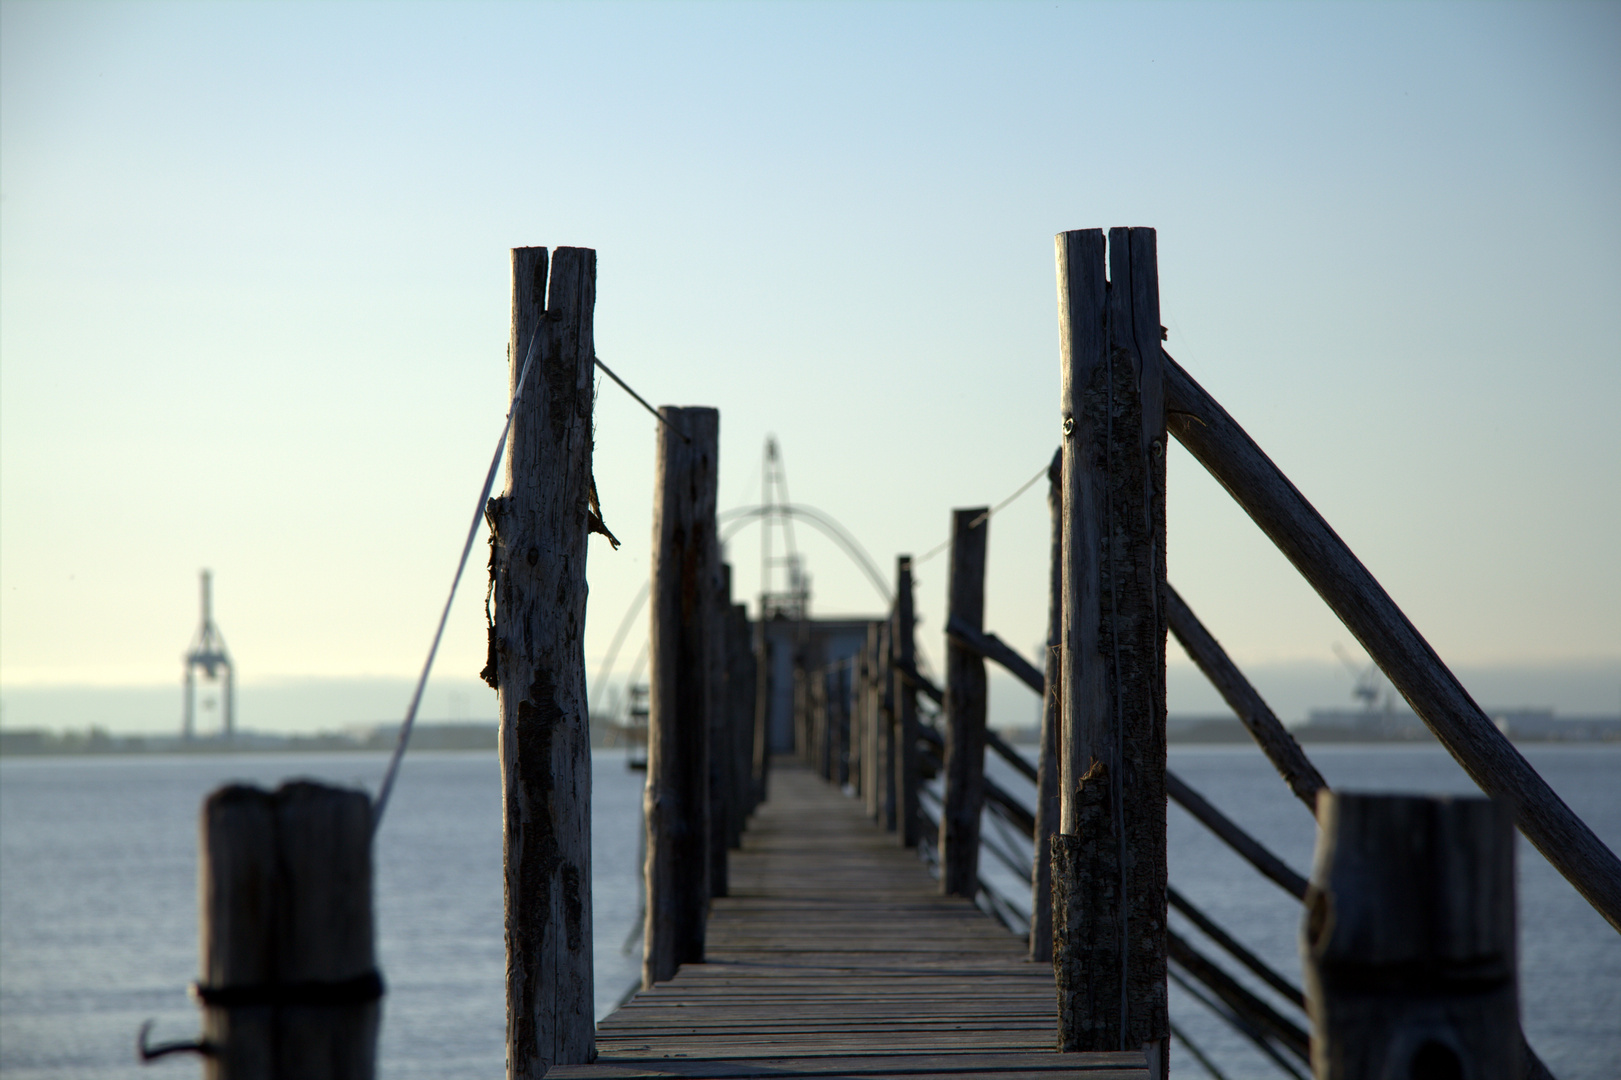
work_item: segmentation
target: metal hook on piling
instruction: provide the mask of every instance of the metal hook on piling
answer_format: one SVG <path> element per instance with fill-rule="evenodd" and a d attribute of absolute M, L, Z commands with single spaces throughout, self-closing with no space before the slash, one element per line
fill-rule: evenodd
<path fill-rule="evenodd" d="M 144 1065 L 166 1056 L 182 1053 L 195 1053 L 201 1056 L 213 1056 L 215 1048 L 205 1040 L 200 1038 L 194 1041 L 162 1043 L 154 1046 L 148 1044 L 149 1034 L 154 1025 L 154 1020 L 148 1020 L 142 1025 L 138 1035 L 136 1049 L 140 1060 Z"/>

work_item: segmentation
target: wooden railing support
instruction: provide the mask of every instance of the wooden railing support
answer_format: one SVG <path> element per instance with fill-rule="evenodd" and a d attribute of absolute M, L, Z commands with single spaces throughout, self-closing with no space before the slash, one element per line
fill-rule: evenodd
<path fill-rule="evenodd" d="M 1153 1075 L 1163 1076 L 1168 1023 L 1166 981 L 1165 633 L 1165 419 L 1155 237 L 1152 229 L 1113 229 L 1108 240 L 1109 275 L 1106 280 L 1101 230 L 1065 232 L 1057 238 L 1059 316 L 1062 357 L 1063 617 L 1060 686 L 1062 717 L 1061 831 L 1052 841 L 1055 967 L 1059 990 L 1059 1047 L 1064 1050 L 1146 1050 Z"/>
<path fill-rule="evenodd" d="M 1315 813 L 1318 792 L 1327 788 L 1326 782 L 1297 742 L 1177 592 L 1166 583 L 1168 625 L 1181 645 L 1230 706 L 1296 796 Z"/>
<path fill-rule="evenodd" d="M 893 618 L 879 623 L 879 641 L 875 693 L 878 721 L 877 755 L 878 761 L 876 782 L 880 789 L 880 822 L 886 831 L 893 832 L 897 829 L 897 799 L 894 759 L 897 739 L 895 730 L 892 670 L 893 664 Z"/>
<path fill-rule="evenodd" d="M 1483 1080 L 1518 1080 L 1524 1069 L 1517 1005 L 1512 811 L 1507 805 L 1483 799 L 1323 793 L 1318 810 L 1319 837 L 1302 935 L 1308 1007 L 1313 1024 L 1312 1065 L 1317 1080 L 1372 1080 L 1389 1077 L 1452 1076 Z"/>
<path fill-rule="evenodd" d="M 201 966 L 195 995 L 203 1007 L 204 1076 L 211 1080 L 368 1080 L 374 1077 L 382 984 L 374 965 L 371 846 L 374 811 L 366 793 L 295 780 L 272 792 L 239 784 L 222 787 L 204 801 L 200 825 Z"/>
<path fill-rule="evenodd" d="M 868 817 L 877 822 L 882 820 L 882 779 L 880 697 L 879 689 L 881 640 L 880 623 L 871 621 L 867 626 L 867 639 L 860 655 L 860 702 L 861 792 Z"/>
<path fill-rule="evenodd" d="M 894 645 L 895 663 L 892 676 L 896 706 L 896 730 L 898 746 L 894 759 L 898 822 L 897 839 L 903 848 L 915 848 L 919 838 L 918 795 L 918 726 L 915 685 L 905 675 L 915 668 L 915 620 L 911 556 L 897 556 L 897 584 L 894 617 Z"/>
<path fill-rule="evenodd" d="M 752 633 L 745 604 L 732 604 L 726 612 L 726 643 L 727 669 L 726 688 L 728 720 L 732 742 L 732 774 L 731 789 L 735 797 L 728 845 L 734 849 L 740 846 L 743 831 L 758 802 L 753 776 L 756 737 L 755 702 L 757 678 L 755 653 L 752 646 Z"/>
<path fill-rule="evenodd" d="M 762 601 L 761 616 L 753 626 L 753 653 L 756 665 L 756 681 L 753 711 L 752 800 L 756 807 L 768 798 L 771 751 L 771 718 L 774 695 L 773 679 L 775 670 L 773 650 L 767 631 L 768 622 L 764 616 Z"/>
<path fill-rule="evenodd" d="M 1478 706 L 1396 604 L 1313 507 L 1234 420 L 1185 370 L 1165 355 L 1165 390 L 1170 430 L 1236 500 L 1328 604 L 1436 736 L 1485 793 L 1511 805 L 1519 829 L 1613 927 L 1621 931 L 1621 860 L 1574 814 Z"/>
<path fill-rule="evenodd" d="M 651 590 L 648 770 L 644 801 L 646 842 L 643 988 L 672 978 L 681 964 L 703 961 L 706 919 L 710 897 L 709 864 L 710 649 L 714 586 L 719 558 L 715 519 L 718 466 L 718 410 L 665 406 L 658 430 Z"/>
<path fill-rule="evenodd" d="M 503 783 L 509 1077 L 536 1080 L 553 1065 L 588 1063 L 594 1054 L 590 833 L 590 755 L 582 636 L 585 622 L 588 509 L 592 500 L 593 323 L 596 254 L 588 249 L 557 248 L 548 274 L 546 248 L 514 248 L 509 393 L 513 393 L 533 343 L 533 368 L 514 407 L 503 494 L 488 503 L 494 612 L 488 669 L 499 689 Z"/>
<path fill-rule="evenodd" d="M 945 705 L 946 731 L 943 764 L 945 778 L 939 840 L 942 893 L 973 898 L 978 890 L 977 866 L 981 812 L 984 800 L 983 768 L 986 724 L 987 686 L 984 661 L 979 654 L 947 638 Z M 984 577 L 988 532 L 987 508 L 953 510 L 947 618 L 981 630 L 984 608 Z"/>
<path fill-rule="evenodd" d="M 732 754 L 726 686 L 727 668 L 726 614 L 730 605 L 730 567 L 719 561 L 718 544 L 714 572 L 708 595 L 710 608 L 707 614 L 707 640 L 709 757 L 708 763 L 709 841 L 708 861 L 711 897 L 723 897 L 729 894 L 728 856 L 731 818 L 734 812 L 731 784 Z"/>
<path fill-rule="evenodd" d="M 1050 837 L 1059 831 L 1060 808 L 1061 726 L 1059 687 L 1061 681 L 1060 650 L 1062 635 L 1062 448 L 1056 451 L 1048 472 L 1048 503 L 1050 520 L 1049 579 L 1049 618 L 1045 657 L 1037 771 L 1031 921 L 1028 955 L 1033 962 L 1050 963 L 1053 957 Z"/>

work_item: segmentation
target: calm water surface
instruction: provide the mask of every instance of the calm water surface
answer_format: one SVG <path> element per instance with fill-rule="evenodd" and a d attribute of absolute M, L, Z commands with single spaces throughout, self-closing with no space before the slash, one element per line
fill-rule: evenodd
<path fill-rule="evenodd" d="M 185 1077 L 199 1074 L 195 1059 L 168 1059 L 144 1068 L 134 1061 L 133 1038 L 142 1021 L 154 1018 L 156 1041 L 195 1034 L 199 1017 L 183 991 L 196 972 L 196 816 L 206 792 L 231 779 L 270 785 L 298 775 L 374 789 L 384 764 L 382 755 L 335 755 L 17 760 L 0 761 L 0 1073 L 9 1078 Z M 435 753 L 409 757 L 378 841 L 375 861 L 379 961 L 388 982 L 379 1071 L 383 1077 L 500 1077 L 505 1071 L 499 772 L 492 754 Z M 1522 1000 L 1529 1039 L 1561 1080 L 1612 1080 L 1621 1070 L 1621 939 L 1523 842 L 1520 869 Z M 597 1012 L 607 1013 L 638 977 L 639 941 L 627 956 L 620 948 L 636 932 L 641 775 L 625 769 L 622 753 L 599 750 L 594 767 L 593 848 Z M 1173 807 L 1170 824 L 1172 880 L 1186 895 L 1277 967 L 1298 979 L 1298 906 Z M 1173 748 L 1172 763 L 1183 777 L 1301 871 L 1310 868 L 1312 821 L 1252 747 Z M 1439 748 L 1335 747 L 1310 751 L 1331 783 L 1356 790 L 1469 791 L 1469 781 Z M 1621 748 L 1532 747 L 1526 755 L 1613 849 L 1621 844 Z M 1277 1076 L 1276 1068 L 1174 988 L 1173 1016 L 1231 1076 Z M 1177 1074 L 1197 1077 L 1198 1066 L 1172 1051 Z"/>

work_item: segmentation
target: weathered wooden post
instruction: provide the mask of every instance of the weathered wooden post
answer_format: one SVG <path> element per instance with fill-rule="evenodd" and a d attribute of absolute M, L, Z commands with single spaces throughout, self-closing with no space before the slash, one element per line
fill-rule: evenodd
<path fill-rule="evenodd" d="M 1049 483 L 1048 501 L 1051 524 L 1049 590 L 1049 620 L 1037 775 L 1031 924 L 1029 954 L 1031 961 L 1050 963 L 1053 957 L 1050 837 L 1060 829 L 1060 745 L 1061 724 L 1059 687 L 1061 683 L 1060 649 L 1062 637 L 1062 448 L 1056 451 L 1048 473 Z"/>
<path fill-rule="evenodd" d="M 1517 1002 L 1515 928 L 1513 815 L 1508 805 L 1483 799 L 1352 794 L 1323 791 L 1318 795 L 1319 836 L 1302 935 L 1306 998 L 1312 1021 L 1312 1066 L 1316 1080 L 1384 1080 L 1388 1078 L 1468 1078 L 1472 1080 L 1517 1080 L 1525 1075 Z"/>
<path fill-rule="evenodd" d="M 818 774 L 825 780 L 829 778 L 831 755 L 829 747 L 831 736 L 830 732 L 829 715 L 832 693 L 830 673 L 825 666 L 817 666 L 811 672 L 811 720 L 813 744 L 813 764 Z"/>
<path fill-rule="evenodd" d="M 879 727 L 877 751 L 878 760 L 875 781 L 880 788 L 881 821 L 886 831 L 894 832 L 897 827 L 897 802 L 894 760 L 896 741 L 894 721 L 895 702 L 893 688 L 893 617 L 879 623 L 878 671 L 875 691 Z"/>
<path fill-rule="evenodd" d="M 915 623 L 911 556 L 903 555 L 897 557 L 897 581 L 894 634 L 896 669 L 893 673 L 898 749 L 894 759 L 898 814 L 897 837 L 902 847 L 914 849 L 919 839 L 918 782 L 916 688 L 911 676 L 915 669 Z"/>
<path fill-rule="evenodd" d="M 880 623 L 872 622 L 867 625 L 867 639 L 861 653 L 861 716 L 862 792 L 866 813 L 873 821 L 881 821 L 882 810 L 881 757 L 881 726 L 879 685 Z"/>
<path fill-rule="evenodd" d="M 715 520 L 718 467 L 718 411 L 711 408 L 665 406 L 660 411 L 654 515 L 651 589 L 648 766 L 644 803 L 646 838 L 643 988 L 672 978 L 681 964 L 702 962 L 710 891 L 708 857 L 710 828 L 708 794 L 710 687 L 708 655 L 715 567 L 718 561 Z"/>
<path fill-rule="evenodd" d="M 729 845 L 734 848 L 739 847 L 746 822 L 756 805 L 752 773 L 754 757 L 756 670 L 755 656 L 751 644 L 752 634 L 745 605 L 733 604 L 727 610 L 727 674 L 726 685 L 728 720 L 732 742 L 732 809 Z"/>
<path fill-rule="evenodd" d="M 726 613 L 730 605 L 730 567 L 719 562 L 717 541 L 715 573 L 709 598 L 711 606 L 708 616 L 708 719 L 710 746 L 708 769 L 709 780 L 710 838 L 709 856 L 711 897 L 727 896 L 729 891 L 728 856 L 733 799 L 730 789 L 732 754 L 726 691 L 727 660 Z"/>
<path fill-rule="evenodd" d="M 978 892 L 977 868 L 981 815 L 984 795 L 983 768 L 987 698 L 987 683 L 983 657 L 947 638 L 945 713 L 947 722 L 944 752 L 945 790 L 940 825 L 941 890 L 945 894 L 973 898 Z M 987 507 L 953 510 L 948 601 L 948 622 L 960 619 L 977 631 L 983 627 L 984 579 L 989 521 Z"/>
<path fill-rule="evenodd" d="M 851 782 L 854 792 L 865 801 L 870 782 L 867 775 L 871 764 L 870 756 L 866 751 L 866 689 L 864 677 L 865 663 L 863 653 L 864 645 L 847 660 L 848 682 L 847 699 L 850 717 L 850 739 L 849 746 Z"/>
<path fill-rule="evenodd" d="M 1165 596 L 1165 421 L 1155 239 L 1152 229 L 1112 229 L 1108 241 L 1109 276 L 1102 230 L 1067 231 L 1056 238 L 1061 349 L 1063 615 L 1060 688 L 1062 716 L 1061 835 L 1051 837 L 1055 966 L 1059 998 L 1059 1047 L 1079 1051 L 1145 1049 L 1153 1076 L 1165 1075 L 1168 1026 L 1166 978 Z"/>
<path fill-rule="evenodd" d="M 756 667 L 756 682 L 753 719 L 752 798 L 755 807 L 764 802 L 768 796 L 772 733 L 771 726 L 774 692 L 775 659 L 762 599 L 759 618 L 753 628 L 754 652 Z"/>
<path fill-rule="evenodd" d="M 382 983 L 374 964 L 371 849 L 373 810 L 366 793 L 295 780 L 272 792 L 239 784 L 222 787 L 207 798 L 201 811 L 199 895 L 201 971 L 194 993 L 203 1007 L 204 1075 L 213 1080 L 369 1080 L 374 1076 Z"/>
<path fill-rule="evenodd" d="M 514 248 L 509 392 L 515 393 L 532 345 L 534 366 L 514 407 L 504 490 L 487 504 L 495 617 L 489 646 L 501 711 L 500 751 L 503 775 L 509 1077 L 536 1080 L 553 1065 L 587 1063 L 594 1056 L 594 1024 L 590 838 L 590 764 L 583 644 L 586 598 L 586 550 L 592 489 L 593 325 L 596 252 L 578 248 L 556 248 L 548 276 L 546 248 Z"/>

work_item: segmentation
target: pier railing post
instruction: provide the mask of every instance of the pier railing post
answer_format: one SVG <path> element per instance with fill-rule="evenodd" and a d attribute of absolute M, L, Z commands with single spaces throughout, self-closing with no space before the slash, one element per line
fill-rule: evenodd
<path fill-rule="evenodd" d="M 1029 954 L 1033 962 L 1049 962 L 1053 959 L 1050 836 L 1059 831 L 1060 807 L 1060 749 L 1061 725 L 1059 688 L 1061 684 L 1060 646 L 1062 639 L 1062 449 L 1056 452 L 1048 472 L 1049 484 L 1048 500 L 1050 519 L 1049 623 L 1044 668 L 1044 682 L 1037 775 L 1031 924 Z"/>
<path fill-rule="evenodd" d="M 1483 799 L 1351 794 L 1322 791 L 1318 797 L 1319 836 L 1302 935 L 1306 1000 L 1312 1020 L 1312 1066 L 1317 1080 L 1380 1080 L 1387 1077 L 1468 1077 L 1472 1080 L 1518 1080 L 1527 1075 L 1518 1015 L 1516 977 L 1513 814 L 1508 805 Z"/>
<path fill-rule="evenodd" d="M 945 777 L 943 806 L 940 823 L 941 890 L 945 894 L 972 898 L 978 893 L 978 858 L 981 814 L 984 797 L 983 775 L 987 694 L 985 663 L 981 655 L 947 638 L 945 711 L 947 724 L 943 765 Z M 948 601 L 948 623 L 960 619 L 977 631 L 983 628 L 985 566 L 989 519 L 987 508 L 953 510 Z"/>
<path fill-rule="evenodd" d="M 1145 1050 L 1154 1076 L 1164 1076 L 1167 1035 L 1165 703 L 1165 418 L 1155 239 L 1152 229 L 1112 229 L 1108 241 L 1109 274 L 1105 276 L 1105 238 L 1100 230 L 1071 231 L 1057 236 L 1058 290 L 1061 349 L 1063 617 L 1060 686 L 1062 717 L 1061 834 L 1051 838 L 1055 967 L 1059 998 L 1059 1047 L 1068 1050 Z"/>
<path fill-rule="evenodd" d="M 898 816 L 897 837 L 902 847 L 914 848 L 918 841 L 918 789 L 919 777 L 917 739 L 916 688 L 909 676 L 915 669 L 915 622 L 911 556 L 902 555 L 897 557 L 897 581 L 894 634 L 896 669 L 893 673 L 898 749 L 895 759 Z"/>
<path fill-rule="evenodd" d="M 893 618 L 879 624 L 878 668 L 876 694 L 879 723 L 877 754 L 878 764 L 875 780 L 881 791 L 881 822 L 886 830 L 893 832 L 897 827 L 897 801 L 894 759 L 897 741 L 895 732 L 892 652 L 893 646 Z"/>
<path fill-rule="evenodd" d="M 707 637 L 709 757 L 708 764 L 709 840 L 709 872 L 711 897 L 728 896 L 728 851 L 733 798 L 730 788 L 732 757 L 726 690 L 727 661 L 726 613 L 729 606 L 729 567 L 719 562 L 718 540 L 712 577 L 708 592 Z"/>
<path fill-rule="evenodd" d="M 533 345 L 532 370 L 514 407 L 503 493 L 488 504 L 494 620 L 489 649 L 501 707 L 509 1077 L 536 1080 L 553 1065 L 588 1063 L 595 1053 L 591 903 L 590 758 L 583 648 L 588 520 L 592 484 L 593 324 L 596 254 L 589 249 L 558 247 L 549 267 L 546 248 L 514 248 L 509 393 L 514 392 Z"/>
<path fill-rule="evenodd" d="M 752 646 L 750 625 L 744 604 L 731 604 L 726 611 L 727 670 L 726 689 L 732 747 L 732 791 L 734 797 L 728 846 L 738 848 L 747 820 L 757 805 L 753 775 L 755 727 L 756 659 Z"/>
<path fill-rule="evenodd" d="M 866 643 L 861 653 L 860 676 L 862 690 L 860 714 L 861 731 L 862 793 L 867 816 L 875 821 L 881 821 L 882 810 L 881 717 L 880 713 L 881 697 L 879 691 L 881 638 L 879 622 L 869 622 L 867 626 Z"/>
<path fill-rule="evenodd" d="M 643 988 L 672 978 L 681 964 L 702 962 L 710 891 L 709 871 L 710 629 L 718 548 L 715 529 L 719 413 L 713 408 L 665 408 L 658 432 L 651 583 L 648 767 L 644 804 L 646 838 Z"/>
<path fill-rule="evenodd" d="M 370 1080 L 374 1076 L 382 984 L 374 964 L 371 845 L 374 811 L 366 793 L 297 780 L 272 791 L 234 784 L 213 792 L 202 806 L 200 834 L 200 973 L 195 993 L 203 1008 L 204 1076 L 212 1080 Z"/>
<path fill-rule="evenodd" d="M 753 708 L 752 785 L 751 800 L 755 807 L 766 800 L 768 794 L 772 731 L 772 714 L 775 697 L 774 675 L 776 670 L 774 652 L 768 632 L 768 623 L 762 602 L 759 617 L 753 628 L 754 655 L 756 678 Z"/>

